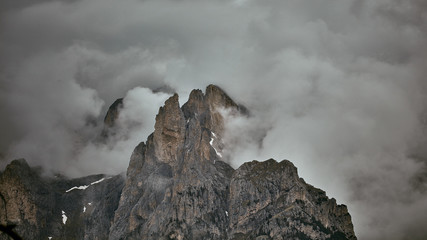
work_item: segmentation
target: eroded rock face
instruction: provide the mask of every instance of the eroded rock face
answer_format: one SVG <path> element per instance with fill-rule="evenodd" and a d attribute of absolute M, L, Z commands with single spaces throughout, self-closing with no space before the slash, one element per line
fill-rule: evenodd
<path fill-rule="evenodd" d="M 121 175 L 109 177 L 102 175 L 95 175 L 71 180 L 60 177 L 49 178 L 41 176 L 38 170 L 29 167 L 24 159 L 12 161 L 0 176 L 0 225 L 16 225 L 15 231 L 24 239 L 47 239 L 51 237 L 55 239 L 108 239 L 109 228 L 119 201 L 120 194 L 124 184 L 124 179 Z M 11 238 L 0 232 L 0 239 L 8 240 Z"/>
<path fill-rule="evenodd" d="M 185 122 L 184 115 L 180 108 L 178 100 L 178 96 L 179 95 L 175 94 L 165 102 L 165 105 L 159 109 L 159 112 L 156 117 L 155 130 L 153 134 L 153 141 L 155 153 L 154 154 L 158 161 L 168 164 L 172 166 L 176 165 L 179 161 L 181 156 L 177 153 L 182 151 L 185 137 Z"/>
<path fill-rule="evenodd" d="M 290 162 L 285 160 L 279 163 L 273 160 L 245 163 L 236 171 L 223 161 L 221 153 L 221 139 L 224 133 L 224 119 L 220 111 L 228 111 L 237 114 L 247 114 L 247 110 L 232 101 L 219 87 L 209 85 L 204 93 L 198 89 L 192 91 L 187 102 L 180 109 L 177 95 L 172 96 L 159 111 L 156 120 L 155 131 L 146 141 L 135 148 L 128 170 L 126 184 L 123 190 L 118 210 L 115 214 L 114 222 L 110 230 L 110 239 L 355 239 L 350 216 L 345 206 L 337 205 L 334 199 L 329 199 L 324 192 L 309 185 L 299 178 L 295 167 Z"/>
<path fill-rule="evenodd" d="M 307 184 L 298 177 L 297 170 L 291 162 L 284 160 L 279 163 L 271 159 L 264 162 L 253 161 L 244 164 L 235 171 L 230 181 L 230 205 L 229 209 L 230 223 L 230 234 L 232 238 L 241 239 L 250 239 L 256 236 L 264 236 L 268 239 L 355 239 L 351 218 L 345 205 L 337 205 L 334 199 L 328 199 L 324 191 Z"/>
<path fill-rule="evenodd" d="M 16 231 L 26 239 L 45 239 L 51 236 L 56 239 L 259 239 L 356 239 L 350 216 L 345 205 L 337 205 L 334 199 L 329 199 L 323 191 L 308 184 L 298 177 L 296 166 L 286 160 L 279 162 L 271 159 L 263 162 L 247 162 L 235 170 L 225 163 L 222 155 L 224 128 L 223 112 L 247 115 L 247 110 L 233 101 L 226 93 L 216 86 L 210 84 L 204 93 L 200 90 L 193 90 L 187 102 L 181 108 L 176 94 L 167 100 L 157 115 L 154 132 L 132 152 L 125 180 L 119 175 L 110 177 L 99 175 L 70 180 L 62 178 L 48 179 L 42 177 L 22 160 L 12 162 L 0 176 L 0 224 L 18 224 Z M 7 239 L 3 234 L 0 239 Z"/>
<path fill-rule="evenodd" d="M 20 232 L 23 237 L 29 237 L 33 234 L 38 235 L 40 234 L 40 228 L 45 227 L 45 221 L 39 221 L 41 216 L 42 217 L 46 215 L 45 209 L 40 209 L 38 205 L 43 203 L 46 200 L 51 200 L 47 190 L 44 186 L 36 183 L 37 176 L 29 167 L 23 159 L 12 161 L 7 167 L 0 177 L 0 203 L 1 201 L 0 216 L 1 224 L 6 225 L 17 225 L 15 230 Z M 44 193 L 39 197 L 33 194 L 34 191 Z M 9 238 L 0 234 L 0 239 L 7 239 Z"/>
<path fill-rule="evenodd" d="M 223 119 L 217 108 L 233 107 L 237 109 L 237 105 L 221 90 L 214 86 L 209 86 L 205 95 L 199 90 L 195 90 L 190 94 L 189 101 L 180 109 L 177 94 L 167 100 L 156 117 L 155 132 L 148 137 L 147 143 L 141 143 L 135 150 L 132 156 L 127 175 L 127 180 L 110 234 L 110 239 L 160 239 L 164 238 L 181 239 L 223 239 L 229 226 L 225 210 L 228 209 L 229 182 L 233 169 L 225 163 L 221 162 L 220 149 L 214 149 L 212 138 L 217 138 L 223 134 Z M 212 131 L 211 126 L 215 126 L 216 133 Z"/>

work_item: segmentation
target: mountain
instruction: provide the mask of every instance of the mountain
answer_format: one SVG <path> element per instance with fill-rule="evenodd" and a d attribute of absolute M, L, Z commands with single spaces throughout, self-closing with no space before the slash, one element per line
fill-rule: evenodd
<path fill-rule="evenodd" d="M 123 98 L 119 98 L 110 106 L 105 116 L 104 121 L 104 127 L 101 133 L 101 137 L 105 140 L 106 137 L 107 139 L 110 135 L 114 135 L 114 128 L 116 124 L 116 121 L 119 115 L 120 110 L 123 106 Z"/>
<path fill-rule="evenodd" d="M 29 167 L 24 160 L 14 160 L 0 176 L 0 224 L 17 224 L 15 231 L 26 239 L 110 239 L 294 239 L 356 239 L 347 206 L 337 205 L 335 199 L 329 199 L 323 191 L 308 184 L 298 176 L 296 167 L 288 160 L 278 162 L 274 160 L 247 162 L 235 170 L 224 161 L 222 151 L 224 144 L 221 140 L 225 133 L 223 111 L 233 115 L 248 114 L 247 109 L 237 104 L 219 87 L 210 84 L 204 93 L 200 90 L 193 90 L 185 104 L 180 108 L 177 93 L 169 98 L 156 116 L 155 131 L 136 147 L 132 154 L 125 178 L 120 175 L 114 176 L 95 175 L 77 179 L 69 179 L 59 176 L 52 178 L 42 177 L 37 169 Z M 0 239 L 7 239 L 6 235 L 0 235 Z"/>
<path fill-rule="evenodd" d="M 104 175 L 96 175 L 70 180 L 60 176 L 52 178 L 43 177 L 38 169 L 30 168 L 24 159 L 20 159 L 11 162 L 0 176 L 0 225 L 16 225 L 15 231 L 25 239 L 60 239 L 108 239 L 109 227 L 119 200 L 121 191 L 124 185 L 124 179 L 121 175 L 109 177 Z M 0 239 L 10 239 L 5 235 L 0 233 Z"/>

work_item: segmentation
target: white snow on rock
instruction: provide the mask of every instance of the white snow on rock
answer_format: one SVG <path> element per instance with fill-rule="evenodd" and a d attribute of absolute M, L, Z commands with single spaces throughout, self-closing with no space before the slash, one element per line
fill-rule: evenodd
<path fill-rule="evenodd" d="M 86 207 L 84 205 L 83 209 L 83 213 L 87 212 L 86 211 Z"/>
<path fill-rule="evenodd" d="M 213 142 L 216 137 L 216 134 L 212 132 L 213 137 L 215 138 L 212 138 L 211 139 L 209 143 L 210 143 L 210 144 L 214 149 L 217 155 L 222 158 L 222 154 L 218 151 L 217 150 L 213 145 Z"/>
<path fill-rule="evenodd" d="M 64 211 L 62 209 L 62 218 L 63 224 L 66 224 L 67 218 L 68 220 L 67 216 L 66 216 Z"/>
<path fill-rule="evenodd" d="M 88 185 L 85 185 L 81 186 L 77 186 L 79 187 L 75 186 L 67 190 L 66 193 L 70 192 L 71 191 L 76 189 L 80 190 L 84 190 L 88 187 L 90 187 Z"/>
<path fill-rule="evenodd" d="M 53 237 L 48 237 L 49 240 L 53 239 L 51 238 Z"/>
<path fill-rule="evenodd" d="M 97 184 L 105 180 L 105 178 L 103 178 L 99 180 L 94 182 L 90 183 L 90 185 L 75 186 L 67 190 L 66 189 L 66 193 L 67 193 L 73 190 L 84 190 L 90 186 L 96 184 Z"/>
<path fill-rule="evenodd" d="M 228 217 L 228 211 L 225 211 L 226 216 Z"/>
<path fill-rule="evenodd" d="M 88 205 L 91 206 L 92 204 L 92 202 L 89 202 Z"/>
<path fill-rule="evenodd" d="M 98 184 L 99 183 L 105 180 L 105 178 L 103 178 L 99 180 L 91 183 L 90 185 Z"/>

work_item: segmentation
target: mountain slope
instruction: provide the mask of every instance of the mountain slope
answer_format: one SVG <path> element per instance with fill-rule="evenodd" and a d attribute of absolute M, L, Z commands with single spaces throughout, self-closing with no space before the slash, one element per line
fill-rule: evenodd
<path fill-rule="evenodd" d="M 324 192 L 309 185 L 299 178 L 295 167 L 288 161 L 277 162 L 270 160 L 262 163 L 256 162 L 247 163 L 235 170 L 222 161 L 221 148 L 221 137 L 224 133 L 224 120 L 219 111 L 224 110 L 237 114 L 245 114 L 246 110 L 235 103 L 218 87 L 209 85 L 204 95 L 199 89 L 191 92 L 188 102 L 180 109 L 177 94 L 167 100 L 157 116 L 154 134 L 149 136 L 146 143 L 142 143 L 134 150 L 128 170 L 126 182 L 110 234 L 111 239 L 250 239 L 260 236 L 276 239 L 302 238 L 313 239 L 355 239 L 350 216 L 345 206 L 337 206 L 334 200 L 329 200 Z"/>
<path fill-rule="evenodd" d="M 52 239 L 107 239 L 111 221 L 114 215 L 114 211 L 117 207 L 124 180 L 120 175 L 109 178 L 103 175 L 95 175 L 71 180 L 60 177 L 50 178 L 42 177 L 37 169 L 30 168 L 24 159 L 12 161 L 0 176 L 0 224 L 7 225 L 17 225 L 14 230 L 24 239 L 47 239 L 53 237 Z M 10 239 L 4 234 L 0 233 L 0 239 Z"/>
<path fill-rule="evenodd" d="M 279 162 L 271 159 L 263 162 L 254 161 L 245 163 L 235 170 L 225 163 L 222 155 L 224 128 L 224 119 L 221 112 L 227 112 L 232 115 L 248 114 L 245 108 L 237 104 L 219 87 L 210 84 L 204 93 L 200 90 L 192 90 L 188 101 L 180 108 L 177 94 L 169 98 L 156 116 L 155 130 L 148 138 L 137 146 L 131 156 L 125 180 L 119 175 L 109 178 L 100 175 L 71 180 L 63 179 L 44 179 L 21 160 L 12 162 L 0 177 L 0 224 L 13 223 L 18 225 L 16 231 L 23 236 L 37 236 L 37 240 L 49 237 L 53 239 L 356 239 L 350 216 L 345 205 L 337 205 L 334 199 L 329 199 L 323 191 L 308 184 L 298 177 L 296 166 L 286 160 Z M 68 218 L 64 224 L 62 210 Z M 1 233 L 0 239 L 7 239 Z"/>

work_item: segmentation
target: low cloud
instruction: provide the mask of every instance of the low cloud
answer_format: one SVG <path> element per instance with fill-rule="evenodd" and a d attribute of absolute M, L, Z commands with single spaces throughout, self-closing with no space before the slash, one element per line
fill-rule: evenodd
<path fill-rule="evenodd" d="M 251 112 L 250 117 L 229 117 L 225 139 L 227 148 L 223 150 L 233 167 L 254 159 L 289 159 L 297 166 L 301 177 L 349 206 L 358 239 L 424 239 L 427 232 L 420 224 L 427 221 L 426 188 L 426 87 L 427 36 L 426 3 L 421 0 L 388 0 L 370 1 L 360 0 L 284 1 L 272 0 L 222 1 L 172 1 L 168 0 L 148 1 L 126 0 L 119 3 L 113 0 L 39 1 L 23 1 L 18 4 L 7 0 L 1 3 L 0 40 L 0 124 L 2 135 L 0 139 L 0 155 L 3 165 L 14 158 L 24 157 L 33 165 L 42 165 L 49 171 L 61 171 L 70 176 L 79 176 L 97 172 L 118 173 L 126 170 L 131 152 L 136 144 L 144 140 L 153 129 L 155 113 L 171 92 L 178 92 L 183 104 L 193 88 L 203 89 L 210 83 L 219 85 L 236 101 L 245 105 Z M 124 105 L 117 123 L 117 133 L 105 144 L 96 141 L 102 129 L 102 120 L 110 103 L 124 96 Z"/>
<path fill-rule="evenodd" d="M 163 93 L 153 93 L 151 89 L 136 87 L 128 92 L 123 100 L 123 106 L 119 112 L 119 116 L 115 123 L 114 130 L 114 134 L 110 135 L 105 141 L 92 141 L 79 148 L 79 152 L 75 156 L 76 161 L 69 165 L 64 171 L 70 176 L 78 176 L 99 173 L 116 174 L 125 171 L 127 168 L 130 156 L 135 146 L 146 139 L 148 135 L 154 131 L 155 116 L 159 108 L 170 95 Z M 99 132 L 94 134 L 101 134 Z"/>

